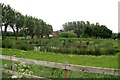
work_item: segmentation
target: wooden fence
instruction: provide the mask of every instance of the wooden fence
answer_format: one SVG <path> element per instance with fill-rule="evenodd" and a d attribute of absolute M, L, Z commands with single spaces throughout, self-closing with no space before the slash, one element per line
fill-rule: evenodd
<path fill-rule="evenodd" d="M 42 66 L 50 67 L 55 68 L 59 68 L 64 69 L 65 74 L 64 75 L 66 78 L 67 76 L 67 70 L 73 70 L 83 72 L 99 73 L 103 74 L 116 75 L 120 76 L 120 70 L 117 69 L 103 68 L 98 67 L 86 66 L 75 65 L 66 63 L 60 63 L 45 61 L 33 60 L 29 59 L 19 58 L 11 56 L 8 56 L 0 55 L 0 59 L 2 59 L 18 62 L 25 62 L 27 64 L 34 64 Z"/>
<path fill-rule="evenodd" d="M 22 76 L 22 73 L 19 73 L 15 71 L 5 69 L 1 68 L 0 68 L 2 71 L 3 72 L 7 74 L 11 74 L 15 75 L 13 74 L 17 75 L 21 74 Z M 42 80 L 51 80 L 46 78 L 45 78 L 33 75 L 25 74 L 24 76 L 27 78 L 40 78 Z"/>

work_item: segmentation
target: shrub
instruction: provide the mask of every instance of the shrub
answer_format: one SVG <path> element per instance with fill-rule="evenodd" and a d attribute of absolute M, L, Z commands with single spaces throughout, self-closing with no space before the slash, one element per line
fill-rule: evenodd
<path fill-rule="evenodd" d="M 108 48 L 108 55 L 112 55 L 118 51 L 113 48 Z"/>
<path fill-rule="evenodd" d="M 104 43 L 99 44 L 100 47 L 108 47 L 113 46 L 113 44 L 108 42 Z"/>
<path fill-rule="evenodd" d="M 113 44 L 111 43 L 103 43 L 99 45 L 100 49 L 100 54 L 103 55 L 109 55 L 110 54 L 111 55 L 115 53 L 116 52 L 117 52 L 113 46 Z"/>
<path fill-rule="evenodd" d="M 2 41 L 2 48 L 13 48 L 13 42 L 11 41 L 6 40 Z"/>
<path fill-rule="evenodd" d="M 87 40 L 86 45 L 89 45 L 89 41 L 88 42 Z"/>
<path fill-rule="evenodd" d="M 80 50 L 79 48 L 79 54 L 86 55 L 88 54 L 88 52 L 85 48 L 81 48 Z"/>
<path fill-rule="evenodd" d="M 91 55 L 95 55 L 94 54 L 93 48 L 88 48 L 87 50 L 87 54 Z"/>
<path fill-rule="evenodd" d="M 33 50 L 34 48 L 35 47 L 31 44 L 26 44 L 28 43 L 24 44 L 26 43 L 22 43 L 18 45 L 18 49 L 25 50 Z"/>
<path fill-rule="evenodd" d="M 93 54 L 97 56 L 100 55 L 100 51 L 98 47 L 94 47 Z"/>
<path fill-rule="evenodd" d="M 40 46 L 40 51 L 47 52 L 63 53 L 64 54 L 71 54 L 86 55 L 107 55 L 111 54 L 110 55 L 120 51 L 119 48 L 120 47 L 113 47 L 113 44 L 109 42 L 105 41 L 106 42 L 94 41 L 92 43 L 87 39 L 88 40 L 84 39 L 68 38 L 67 39 L 63 38 L 55 38 L 51 39 L 41 39 L 37 40 L 39 39 L 27 40 L 18 40 L 17 42 L 15 41 L 5 40 L 1 43 L 3 43 L 2 47 L 5 48 L 16 48 L 24 50 L 33 50 L 34 48 L 34 46 L 32 45 L 39 46 Z"/>
<path fill-rule="evenodd" d="M 74 32 L 70 31 L 66 32 L 61 32 L 59 36 L 62 37 L 68 38 L 72 38 L 76 37 L 76 33 L 75 35 Z"/>

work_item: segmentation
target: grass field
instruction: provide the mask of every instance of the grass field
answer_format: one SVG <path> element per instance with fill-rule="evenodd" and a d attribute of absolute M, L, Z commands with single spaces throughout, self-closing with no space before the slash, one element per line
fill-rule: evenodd
<path fill-rule="evenodd" d="M 29 65 L 30 67 L 30 71 L 34 72 L 33 73 L 32 75 L 34 75 L 46 78 L 64 78 L 64 70 L 60 69 L 46 67 L 35 65 Z M 104 78 L 102 79 L 107 78 L 110 80 L 111 78 L 111 80 L 116 79 L 116 80 L 120 78 L 120 77 L 111 75 L 100 74 L 92 73 L 81 72 L 75 71 L 70 71 L 72 70 L 68 71 L 68 78 Z M 12 65 L 12 62 L 7 60 L 2 60 L 3 67 L 4 65 L 6 64 L 10 67 L 4 67 L 5 68 L 10 70 Z M 7 74 L 5 75 L 2 76 L 4 77 L 8 77 L 9 79 L 11 75 L 8 76 Z"/>
<path fill-rule="evenodd" d="M 116 53 L 113 55 L 102 55 L 98 56 L 92 55 L 83 55 L 71 54 L 69 53 L 65 54 L 50 52 L 44 52 L 29 50 L 26 51 L 18 49 L 14 47 L 14 49 L 8 48 L 0 48 L 0 51 L 2 51 L 1 55 L 11 56 L 15 56 L 17 57 L 30 59 L 37 60 L 48 61 L 62 63 L 69 62 L 67 63 L 72 64 L 86 66 L 90 66 L 106 68 L 119 69 L 120 69 L 119 65 L 118 65 L 120 54 L 120 52 Z M 64 78 L 64 70 L 60 69 L 51 68 L 40 66 L 34 65 L 30 65 L 31 67 L 31 71 L 33 71 L 33 75 L 39 76 L 47 78 Z M 112 80 L 112 78 L 117 78 L 118 80 L 118 77 L 117 76 L 107 75 L 103 74 L 89 73 L 74 71 L 68 71 L 69 78 L 111 78 L 111 79 Z M 82 41 L 84 44 L 84 41 L 90 41 L 88 42 L 98 44 L 105 43 L 112 43 L 112 46 L 120 50 L 120 48 L 118 44 L 118 40 L 105 39 L 101 39 L 85 38 L 77 39 L 79 38 L 74 38 L 70 39 L 74 41 Z M 62 40 L 69 40 L 69 38 L 60 38 L 56 39 L 55 38 L 51 39 L 42 39 L 43 42 L 48 40 L 48 42 L 51 41 L 55 42 L 52 44 L 57 45 L 59 41 L 60 44 Z M 11 66 L 10 68 L 12 62 L 7 60 L 2 60 L 3 67 L 5 65 L 3 64 L 7 64 L 10 66 L 6 69 L 11 69 Z M 22 39 L 24 40 L 17 40 L 22 42 L 20 44 L 25 41 L 30 42 L 30 41 L 35 42 L 37 41 L 35 40 L 26 40 Z M 12 75 L 10 75 L 4 74 L 3 77 L 8 77 Z M 14 40 L 13 41 L 14 43 Z"/>
<path fill-rule="evenodd" d="M 67 62 L 71 64 L 81 65 L 88 66 L 93 66 L 107 68 L 111 68 L 118 69 L 118 56 L 120 53 L 119 53 L 115 55 L 106 55 L 108 56 L 104 55 L 99 56 L 85 55 L 75 55 L 69 54 L 71 55 L 67 54 L 62 54 L 47 52 L 40 52 L 30 51 L 26 51 L 15 49 L 2 49 L 2 54 L 4 55 L 11 56 L 15 55 L 17 57 L 27 58 L 36 60 L 40 60 L 49 61 L 62 63 Z"/>

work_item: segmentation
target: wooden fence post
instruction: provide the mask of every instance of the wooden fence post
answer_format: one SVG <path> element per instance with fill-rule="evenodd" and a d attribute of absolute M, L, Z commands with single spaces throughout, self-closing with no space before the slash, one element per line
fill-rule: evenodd
<path fill-rule="evenodd" d="M 12 71 L 16 71 L 16 66 L 14 61 L 12 61 Z M 16 75 L 16 73 L 12 74 L 15 75 Z M 14 58 L 15 56 L 16 55 L 13 56 Z M 12 57 L 10 58 L 14 59 Z"/>
<path fill-rule="evenodd" d="M 68 71 L 66 67 L 67 67 L 68 62 L 65 62 L 65 66 L 64 73 L 64 79 L 67 80 L 68 76 Z"/>

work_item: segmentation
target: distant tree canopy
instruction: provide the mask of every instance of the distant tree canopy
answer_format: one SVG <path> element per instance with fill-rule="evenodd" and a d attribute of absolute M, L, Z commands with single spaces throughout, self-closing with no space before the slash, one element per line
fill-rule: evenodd
<path fill-rule="evenodd" d="M 117 37 L 120 41 L 120 31 L 117 36 Z"/>
<path fill-rule="evenodd" d="M 74 21 L 72 22 L 68 22 L 64 24 L 63 23 L 63 27 L 64 31 L 69 31 L 73 30 L 74 32 L 77 36 L 79 39 L 80 36 L 85 37 L 94 37 L 99 38 L 97 37 L 102 38 L 111 38 L 112 34 L 112 31 L 105 26 L 106 25 L 101 25 L 98 23 L 94 24 L 90 24 L 90 22 L 89 21 L 83 22 L 85 21 Z"/>
<path fill-rule="evenodd" d="M 0 8 L 2 8 L 2 14 L 0 14 L 1 19 L 2 17 L 2 22 L 0 22 L 0 26 L 2 34 L 2 39 L 5 39 L 6 38 L 7 30 L 7 29 L 9 25 L 12 29 L 15 36 L 16 40 L 18 39 L 18 33 L 21 32 L 22 32 L 25 37 L 28 35 L 32 36 L 31 37 L 32 39 L 34 35 L 36 35 L 38 39 L 39 37 L 42 38 L 44 36 L 48 36 L 49 38 L 49 34 L 52 33 L 53 29 L 51 25 L 49 24 L 48 24 L 41 19 L 40 19 L 30 16 L 25 15 L 25 16 L 19 12 L 12 8 L 8 5 L 6 5 L 2 3 L 0 3 Z M 5 27 L 3 31 L 3 26 Z"/>

